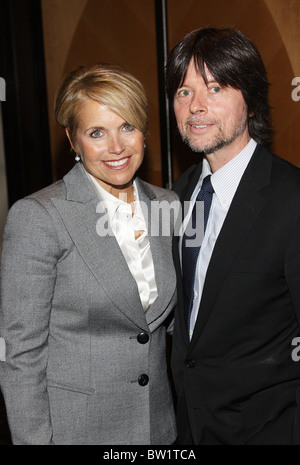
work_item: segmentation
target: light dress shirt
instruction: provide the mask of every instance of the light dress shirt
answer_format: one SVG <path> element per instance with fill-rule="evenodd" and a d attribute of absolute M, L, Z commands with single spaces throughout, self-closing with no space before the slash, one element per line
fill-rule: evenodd
<path fill-rule="evenodd" d="M 156 298 L 158 294 L 153 261 L 147 227 L 139 200 L 138 191 L 135 180 L 133 183 L 135 194 L 134 214 L 132 214 L 132 208 L 130 204 L 120 198 L 115 197 L 104 189 L 90 174 L 86 172 L 93 185 L 95 186 L 100 201 L 104 202 L 104 207 L 107 213 L 110 226 L 123 254 L 132 275 L 136 281 L 141 301 L 144 311 L 146 311 Z M 142 234 L 135 240 L 135 233 L 142 230 Z"/>
<path fill-rule="evenodd" d="M 214 247 L 222 227 L 232 201 L 245 170 L 255 150 L 257 144 L 252 138 L 247 145 L 240 153 L 214 173 L 212 173 L 208 162 L 204 157 L 202 173 L 191 197 L 187 215 L 184 220 L 182 227 L 182 232 L 184 231 L 188 222 L 198 194 L 201 188 L 203 180 L 207 175 L 211 174 L 211 182 L 214 189 L 213 197 L 206 229 L 201 246 L 197 262 L 194 289 L 194 297 L 190 321 L 189 336 L 191 340 L 193 333 L 197 318 L 201 300 L 206 274 Z M 182 233 L 179 243 L 180 257 L 182 249 Z"/>

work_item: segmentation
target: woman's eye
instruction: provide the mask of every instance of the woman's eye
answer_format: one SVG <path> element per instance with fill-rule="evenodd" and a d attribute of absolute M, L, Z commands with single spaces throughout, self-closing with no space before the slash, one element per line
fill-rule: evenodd
<path fill-rule="evenodd" d="M 127 123 L 123 126 L 123 130 L 127 131 L 125 132 L 130 132 L 134 130 L 134 126 L 133 126 L 128 123 Z"/>
<path fill-rule="evenodd" d="M 90 135 L 91 137 L 96 138 L 101 137 L 103 133 L 101 132 L 103 131 L 98 130 L 94 130 Z"/>

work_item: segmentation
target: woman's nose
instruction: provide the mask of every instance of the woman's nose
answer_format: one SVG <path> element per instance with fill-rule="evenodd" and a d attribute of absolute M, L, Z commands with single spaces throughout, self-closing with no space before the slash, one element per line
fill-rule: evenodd
<path fill-rule="evenodd" d="M 116 154 L 119 155 L 123 152 L 125 148 L 120 137 L 111 137 L 109 141 L 108 152 L 112 154 Z"/>

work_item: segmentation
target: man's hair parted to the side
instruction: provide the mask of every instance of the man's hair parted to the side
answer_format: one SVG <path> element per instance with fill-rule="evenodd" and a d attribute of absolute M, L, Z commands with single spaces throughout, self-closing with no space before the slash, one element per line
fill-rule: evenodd
<path fill-rule="evenodd" d="M 167 90 L 171 103 L 178 88 L 182 86 L 191 60 L 193 59 L 196 68 L 201 74 L 206 83 L 205 64 L 212 75 L 219 84 L 224 87 L 230 86 L 242 92 L 248 111 L 248 127 L 250 136 L 261 145 L 269 147 L 272 143 L 272 128 L 270 115 L 269 94 L 269 83 L 265 67 L 262 58 L 254 44 L 239 30 L 232 28 L 206 28 L 194 30 L 182 38 L 169 53 L 166 68 L 166 76 Z"/>

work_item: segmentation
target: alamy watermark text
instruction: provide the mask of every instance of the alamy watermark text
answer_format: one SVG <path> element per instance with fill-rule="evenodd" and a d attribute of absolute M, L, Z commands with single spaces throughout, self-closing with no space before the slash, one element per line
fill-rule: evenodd
<path fill-rule="evenodd" d="M 178 236 L 182 236 L 182 220 L 190 210 L 190 201 L 185 201 L 183 205 L 176 200 L 170 203 L 166 201 L 151 201 L 150 211 L 147 204 L 140 200 L 140 205 L 143 212 L 145 223 L 149 225 L 148 235 L 153 237 L 162 236 L 168 236 L 173 235 Z M 187 247 L 200 247 L 204 237 L 204 201 L 196 201 L 195 206 L 195 220 L 193 226 L 188 223 L 185 229 L 185 236 L 189 239 L 185 242 Z M 108 202 L 99 202 L 96 211 L 99 215 L 96 227 L 97 234 L 102 237 L 115 235 L 110 226 L 110 220 L 108 212 Z M 119 222 L 116 224 L 122 225 L 122 212 L 120 212 Z M 134 220 L 129 217 L 128 221 Z M 119 212 L 114 213 L 117 216 Z"/>
<path fill-rule="evenodd" d="M 296 86 L 295 89 L 293 89 L 291 96 L 293 101 L 298 102 L 300 99 L 300 77 L 295 77 L 292 81 L 291 85 L 294 86 Z"/>

